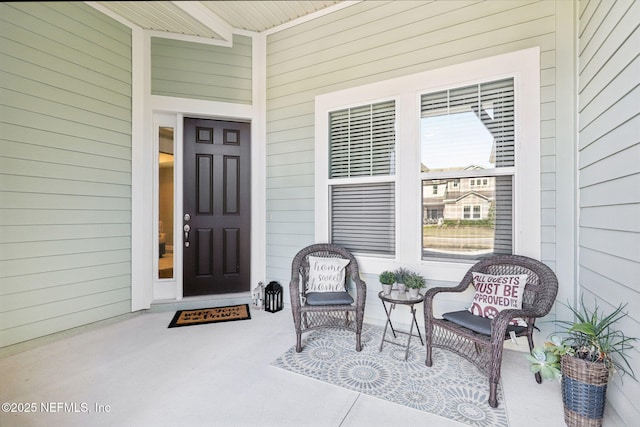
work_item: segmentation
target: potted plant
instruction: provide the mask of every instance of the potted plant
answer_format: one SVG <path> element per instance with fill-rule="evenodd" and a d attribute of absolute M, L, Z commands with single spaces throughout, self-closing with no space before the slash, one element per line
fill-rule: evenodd
<path fill-rule="evenodd" d="M 400 267 L 395 270 L 395 280 L 397 284 L 398 291 L 401 292 L 406 292 L 405 278 L 412 273 L 411 272 L 411 271 L 403 267 Z"/>
<path fill-rule="evenodd" d="M 614 373 L 627 374 L 637 381 L 635 374 L 628 361 L 628 351 L 633 348 L 631 342 L 637 340 L 627 336 L 614 326 L 629 313 L 624 311 L 626 304 L 620 304 L 612 313 L 605 315 L 596 304 L 593 309 L 586 307 L 581 297 L 579 309 L 568 305 L 576 320 L 554 320 L 556 324 L 562 327 L 564 338 L 552 336 L 550 341 L 545 343 L 543 347 L 535 347 L 527 357 L 532 373 L 540 373 L 544 379 L 561 379 L 565 423 L 571 427 L 589 427 L 602 425 L 606 396 L 606 388 L 609 380 Z"/>
<path fill-rule="evenodd" d="M 382 285 L 383 289 L 383 292 L 385 295 L 389 295 L 391 291 L 392 287 L 396 280 L 396 276 L 394 272 L 390 271 L 384 271 L 379 274 L 379 280 Z"/>
<path fill-rule="evenodd" d="M 410 299 L 411 298 L 417 298 L 419 294 L 420 289 L 425 286 L 425 278 L 417 273 L 410 273 L 405 276 L 404 281 L 405 284 L 408 289 Z"/>

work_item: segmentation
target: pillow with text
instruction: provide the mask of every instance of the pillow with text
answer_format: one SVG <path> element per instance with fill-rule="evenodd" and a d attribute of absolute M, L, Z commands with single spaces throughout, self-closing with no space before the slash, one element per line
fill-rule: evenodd
<path fill-rule="evenodd" d="M 468 310 L 473 314 L 482 317 L 492 319 L 502 310 L 511 308 L 518 309 L 522 309 L 522 301 L 524 290 L 528 276 L 526 274 L 514 275 L 493 275 L 474 272 L 472 276 L 473 283 L 476 290 L 471 306 Z M 509 323 L 518 326 L 527 326 L 523 319 L 516 318 Z"/>
<path fill-rule="evenodd" d="M 307 288 L 307 292 L 345 292 L 345 275 L 346 277 L 345 267 L 349 264 L 349 260 L 341 258 L 330 258 L 309 256 L 309 282 Z"/>

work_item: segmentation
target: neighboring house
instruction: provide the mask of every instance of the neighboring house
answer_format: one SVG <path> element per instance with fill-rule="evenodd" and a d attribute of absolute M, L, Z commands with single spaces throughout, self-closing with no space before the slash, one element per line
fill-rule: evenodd
<path fill-rule="evenodd" d="M 231 28 L 232 41 L 223 45 L 171 39 L 122 24 L 91 2 L 5 2 L 0 5 L 0 107 L 0 347 L 151 307 L 156 301 L 179 301 L 188 294 L 182 283 L 189 239 L 207 239 L 210 235 L 194 229 L 185 237 L 187 177 L 199 176 L 198 210 L 218 205 L 202 198 L 211 192 L 201 183 L 211 183 L 214 154 L 197 154 L 196 175 L 183 160 L 187 136 L 204 145 L 219 139 L 209 127 L 185 119 L 212 120 L 250 126 L 251 152 L 225 156 L 225 179 L 250 170 L 250 192 L 229 185 L 225 207 L 233 211 L 249 202 L 250 260 L 230 260 L 225 269 L 241 268 L 248 278 L 238 292 L 210 297 L 245 300 L 258 281 L 288 283 L 291 259 L 301 247 L 316 241 L 344 241 L 354 245 L 366 281 L 375 289 L 379 270 L 402 265 L 422 272 L 431 284 L 453 285 L 473 261 L 443 261 L 424 252 L 420 239 L 423 220 L 491 216 L 490 180 L 497 180 L 496 200 L 507 217 L 501 218 L 508 250 L 541 259 L 559 275 L 559 302 L 596 298 L 605 310 L 627 301 L 630 314 L 622 326 L 629 332 L 640 330 L 640 40 L 640 1 L 507 1 L 433 1 L 350 2 L 291 24 L 259 33 Z M 499 138 L 488 150 L 507 157 L 506 164 L 455 173 L 421 170 L 419 117 L 444 117 L 461 105 L 486 125 L 507 109 L 503 100 L 491 98 L 494 85 L 509 87 L 516 110 L 509 117 L 516 130 L 506 141 Z M 615 380 L 609 385 L 608 398 L 623 420 L 631 425 L 639 416 L 640 383 Z M 375 131 L 368 150 L 358 136 L 341 142 L 341 125 L 357 126 L 361 118 Z M 172 213 L 160 214 L 160 184 L 160 175 L 175 185 Z M 374 292 L 370 292 L 366 315 L 371 322 L 385 319 Z M 228 128 L 223 137 L 227 147 L 238 146 L 247 129 Z M 441 109 L 438 102 L 458 97 L 464 103 Z M 640 351 L 634 350 L 631 360 L 636 373 L 640 372 Z M 224 238 L 236 243 L 249 234 L 228 232 Z M 466 151 L 448 147 L 441 157 L 449 159 Z M 365 245 L 357 234 L 360 229 L 375 237 Z M 480 103 L 463 97 L 466 90 L 477 91 Z M 552 317 L 569 315 L 559 303 Z M 357 211 L 348 202 L 356 198 L 364 201 Z M 423 188 L 433 191 L 423 208 Z M 160 160 L 174 162 L 160 173 Z M 240 167 L 239 158 L 250 160 L 250 167 Z"/>
<path fill-rule="evenodd" d="M 475 220 L 486 220 L 490 218 L 492 205 L 495 201 L 495 179 L 491 177 L 481 177 L 479 178 L 471 178 L 451 180 L 442 180 L 425 184 L 423 190 L 423 224 L 428 225 L 443 225 L 444 221 Z"/>

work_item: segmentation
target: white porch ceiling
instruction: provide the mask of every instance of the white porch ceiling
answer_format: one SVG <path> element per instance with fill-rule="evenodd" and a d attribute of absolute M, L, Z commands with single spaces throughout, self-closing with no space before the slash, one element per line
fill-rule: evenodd
<path fill-rule="evenodd" d="M 329 1 L 108 1 L 86 2 L 100 10 L 105 11 L 143 29 L 171 35 L 194 36 L 229 42 L 234 29 L 258 32 L 265 31 L 341 3 L 341 0 Z"/>

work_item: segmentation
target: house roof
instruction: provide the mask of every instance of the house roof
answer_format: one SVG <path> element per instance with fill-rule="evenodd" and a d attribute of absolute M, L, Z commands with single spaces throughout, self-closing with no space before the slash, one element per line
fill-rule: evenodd
<path fill-rule="evenodd" d="M 325 10 L 338 4 L 345 5 L 352 3 L 338 0 L 326 1 L 108 1 L 86 2 L 90 5 L 129 26 L 134 25 L 145 30 L 156 32 L 158 35 L 171 36 L 199 37 L 219 42 L 230 42 L 234 30 L 243 30 L 257 32 L 263 32 Z"/>

